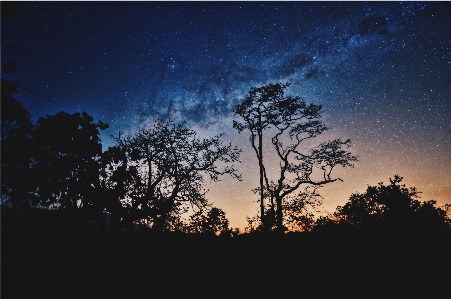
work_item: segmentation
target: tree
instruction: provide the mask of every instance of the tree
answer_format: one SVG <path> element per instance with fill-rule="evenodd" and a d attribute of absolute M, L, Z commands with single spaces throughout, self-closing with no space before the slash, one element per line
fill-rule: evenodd
<path fill-rule="evenodd" d="M 33 136 L 33 145 L 34 153 L 32 169 L 35 184 L 36 204 L 67 209 L 75 209 L 82 206 L 87 207 L 94 204 L 95 196 L 95 189 L 99 184 L 99 157 L 102 152 L 102 148 L 98 132 L 109 127 L 102 122 L 93 123 L 93 119 L 87 112 L 71 114 L 62 112 L 45 118 L 39 118 Z"/>
<path fill-rule="evenodd" d="M 190 231 L 197 233 L 201 233 L 214 236 L 218 236 L 225 233 L 229 231 L 229 221 L 227 220 L 225 212 L 219 208 L 213 207 L 208 210 L 200 210 L 196 213 L 190 216 Z"/>
<path fill-rule="evenodd" d="M 1 205 L 2 211 L 9 208 L 24 208 L 29 206 L 30 189 L 28 185 L 29 167 L 31 160 L 31 135 L 33 131 L 33 126 L 30 113 L 24 107 L 20 102 L 14 99 L 12 95 L 18 93 L 19 85 L 17 81 L 4 80 L 2 76 L 1 83 L 1 99 L 2 103 L 1 116 L 1 164 L 2 176 Z M 15 63 L 10 60 L 2 64 L 2 75 L 18 72 Z M 7 45 L 7 52 L 10 49 L 15 49 L 15 45 Z M 2 36 L 2 42 L 4 41 Z"/>
<path fill-rule="evenodd" d="M 318 186 L 307 186 L 304 191 L 298 193 L 294 196 L 290 196 L 287 198 L 283 207 L 284 217 L 284 226 L 288 227 L 290 231 L 310 231 L 314 227 L 315 223 L 315 214 L 319 212 L 318 208 L 322 203 L 322 198 L 318 191 Z"/>
<path fill-rule="evenodd" d="M 231 163 L 238 161 L 240 150 L 230 144 L 223 146 L 220 135 L 204 139 L 198 139 L 195 131 L 187 128 L 185 122 L 177 125 L 170 122 L 157 121 L 149 129 L 143 129 L 134 135 L 116 138 L 117 144 L 114 150 L 118 159 L 110 162 L 108 178 L 110 187 L 120 189 L 117 193 L 125 210 L 124 223 L 130 228 L 133 222 L 142 219 L 147 219 L 155 230 L 170 230 L 171 220 L 186 212 L 190 207 L 200 209 L 206 208 L 207 202 L 205 196 L 204 180 L 207 176 L 213 181 L 218 181 L 222 175 L 229 174 L 240 179 Z"/>
<path fill-rule="evenodd" d="M 445 210 L 435 207 L 436 201 L 434 200 L 423 202 L 417 200 L 419 192 L 414 188 L 407 188 L 404 184 L 400 184 L 403 178 L 395 174 L 394 179 L 390 179 L 390 184 L 385 186 L 382 182 L 375 186 L 369 186 L 365 193 L 360 194 L 358 193 L 352 194 L 348 202 L 343 206 L 338 207 L 335 215 L 338 219 L 338 223 L 347 224 L 376 232 L 393 233 L 396 235 L 407 235 L 412 236 L 427 233 L 439 233 L 449 230 L 449 219 Z"/>
<path fill-rule="evenodd" d="M 318 192 L 319 186 L 307 186 L 304 190 L 299 192 L 288 195 L 285 199 L 282 207 L 283 215 L 283 226 L 288 228 L 291 231 L 309 231 L 313 228 L 315 221 L 315 214 L 319 212 L 318 208 L 322 203 L 322 197 Z M 270 181 L 270 188 L 266 188 L 264 191 L 264 199 L 271 201 L 265 205 L 265 211 L 264 218 L 267 226 L 266 229 L 272 231 L 277 229 L 276 216 L 274 204 L 274 197 L 271 198 L 271 190 L 273 190 L 277 187 L 275 181 Z M 262 221 L 258 222 L 258 217 L 248 218 L 248 227 L 247 231 L 263 231 Z M 253 190 L 255 194 L 260 192 L 260 187 Z M 255 227 L 254 223 L 259 223 L 261 224 Z"/>
<path fill-rule="evenodd" d="M 323 143 L 306 151 L 302 151 L 302 145 L 306 144 L 308 139 L 312 139 L 322 134 L 328 128 L 320 121 L 322 105 L 308 104 L 299 97 L 285 96 L 284 91 L 290 84 L 272 83 L 258 88 L 252 87 L 243 102 L 235 107 L 235 115 L 242 117 L 242 122 L 234 121 L 233 126 L 240 133 L 247 129 L 250 133 L 250 141 L 258 160 L 260 172 L 260 216 L 264 228 L 268 229 L 270 225 L 266 223 L 264 199 L 267 192 L 271 201 L 271 211 L 275 210 L 277 231 L 284 232 L 283 221 L 283 200 L 293 194 L 304 184 L 319 186 L 339 180 L 339 178 L 331 179 L 331 172 L 337 166 L 352 167 L 357 158 L 343 148 L 349 148 L 352 141 L 337 139 Z M 278 158 L 280 167 L 277 180 L 270 182 L 263 158 L 263 147 L 264 131 L 268 131 L 273 134 L 271 138 L 272 148 Z M 311 177 L 314 170 L 322 172 L 321 178 L 316 180 Z"/>

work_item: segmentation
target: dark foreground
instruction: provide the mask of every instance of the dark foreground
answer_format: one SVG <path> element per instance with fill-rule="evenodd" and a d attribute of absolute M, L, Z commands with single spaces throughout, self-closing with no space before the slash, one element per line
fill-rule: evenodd
<path fill-rule="evenodd" d="M 179 235 L 156 235 L 140 242 L 108 241 L 100 242 L 48 236 L 12 235 L 2 233 L 2 298 L 125 298 L 226 297 L 241 298 L 246 296 L 269 295 L 297 297 L 307 296 L 322 297 L 329 295 L 341 297 L 355 294 L 363 298 L 373 294 L 392 295 L 413 293 L 433 298 L 441 296 L 450 286 L 451 244 L 450 240 L 388 238 L 383 236 L 353 236 L 349 237 L 313 234 L 293 234 L 281 236 L 245 235 L 226 239 Z"/>

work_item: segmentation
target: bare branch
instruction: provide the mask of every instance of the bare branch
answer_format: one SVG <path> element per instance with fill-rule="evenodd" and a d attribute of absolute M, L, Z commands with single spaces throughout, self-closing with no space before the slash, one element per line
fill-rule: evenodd
<path fill-rule="evenodd" d="M 264 194 L 270 194 L 271 201 L 275 197 L 277 204 L 277 226 L 282 230 L 282 203 L 283 199 L 296 191 L 304 184 L 318 186 L 334 182 L 341 179 L 331 179 L 331 172 L 335 166 L 352 167 L 357 158 L 343 148 L 350 147 L 350 140 L 342 141 L 338 139 L 323 143 L 305 154 L 299 149 L 306 140 L 315 138 L 328 129 L 321 121 L 322 105 L 306 104 L 304 100 L 299 97 L 285 96 L 284 91 L 290 84 L 272 83 L 258 88 L 252 87 L 242 103 L 235 107 L 235 115 L 240 116 L 244 122 L 234 121 L 234 127 L 240 133 L 246 129 L 250 132 L 250 141 L 258 159 L 260 170 L 260 196 L 261 218 L 264 227 Z M 276 132 L 270 139 L 280 161 L 277 183 L 270 183 L 263 159 L 263 130 L 275 127 Z M 314 167 L 322 169 L 324 180 L 320 181 L 314 181 L 310 178 Z M 295 179 L 291 178 L 295 174 Z"/>

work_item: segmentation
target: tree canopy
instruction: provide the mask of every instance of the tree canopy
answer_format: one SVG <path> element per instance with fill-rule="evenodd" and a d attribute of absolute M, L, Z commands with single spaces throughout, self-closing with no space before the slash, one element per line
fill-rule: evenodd
<path fill-rule="evenodd" d="M 36 199 L 40 205 L 45 206 L 55 204 L 63 208 L 75 209 L 79 206 L 92 204 L 94 189 L 99 180 L 99 169 L 97 161 L 103 151 L 98 132 L 109 127 L 102 122 L 94 123 L 93 117 L 85 112 L 71 114 L 61 112 L 54 115 L 38 119 L 33 135 L 33 143 L 34 149 L 32 171 L 34 175 L 36 186 L 35 193 L 40 196 Z"/>
<path fill-rule="evenodd" d="M 28 176 L 29 164 L 31 161 L 31 135 L 33 130 L 33 126 L 30 113 L 22 104 L 13 97 L 13 94 L 17 94 L 19 86 L 17 81 L 4 80 L 2 76 L 1 83 L 1 134 L 0 138 L 1 142 L 1 161 L 2 183 L 1 196 L 2 210 L 14 207 L 19 208 L 29 206 L 29 189 L 26 183 Z M 14 62 L 8 61 L 2 64 L 2 74 L 16 73 L 17 69 Z"/>
<path fill-rule="evenodd" d="M 175 124 L 170 121 L 164 122 L 160 120 L 154 123 L 150 128 L 144 129 L 132 136 L 118 137 L 116 146 L 107 150 L 109 154 L 105 171 L 106 187 L 118 190 L 117 194 L 126 212 L 123 218 L 129 225 L 134 220 L 145 219 L 149 220 L 153 228 L 159 230 L 167 230 L 181 214 L 185 212 L 191 207 L 201 210 L 207 206 L 205 183 L 205 176 L 209 177 L 213 181 L 218 181 L 222 175 L 228 174 L 240 179 L 232 163 L 238 162 L 240 150 L 230 144 L 224 145 L 220 135 L 209 138 L 199 139 L 195 131 L 186 127 L 185 123 Z"/>
<path fill-rule="evenodd" d="M 190 216 L 190 230 L 191 232 L 207 234 L 208 235 L 215 236 L 227 233 L 229 230 L 229 221 L 227 220 L 225 212 L 219 208 L 213 207 L 209 209 L 200 210 L 194 214 Z"/>
<path fill-rule="evenodd" d="M 413 187 L 407 188 L 405 184 L 401 184 L 403 178 L 396 174 L 387 186 L 382 182 L 375 186 L 369 186 L 365 193 L 355 193 L 351 195 L 347 203 L 343 206 L 339 206 L 334 216 L 337 224 L 356 228 L 375 233 L 381 233 L 398 236 L 419 236 L 449 233 L 451 223 L 446 210 L 435 206 L 437 201 L 431 200 L 422 202 L 418 200 L 420 192 Z"/>

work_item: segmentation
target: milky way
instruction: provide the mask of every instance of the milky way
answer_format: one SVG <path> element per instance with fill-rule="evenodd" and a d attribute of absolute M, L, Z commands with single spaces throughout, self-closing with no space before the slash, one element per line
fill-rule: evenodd
<path fill-rule="evenodd" d="M 34 119 L 64 110 L 71 113 L 85 111 L 110 125 L 110 129 L 101 134 L 105 149 L 114 143 L 110 136 L 120 131 L 131 133 L 158 118 L 185 121 L 203 136 L 226 132 L 225 138 L 243 149 L 242 163 L 236 167 L 243 173 L 243 183 L 226 178 L 220 183 L 210 185 L 209 200 L 224 210 L 234 227 L 244 228 L 246 215 L 255 215 L 258 209 L 257 198 L 250 190 L 257 186 L 258 172 L 254 153 L 250 151 L 247 136 L 240 135 L 232 129 L 232 109 L 244 98 L 250 87 L 272 82 L 290 82 L 289 94 L 301 96 L 308 102 L 324 105 L 324 122 L 331 128 L 323 138 L 352 138 L 352 153 L 360 156 L 355 168 L 339 170 L 334 174 L 345 180 L 322 188 L 323 209 L 332 211 L 347 200 L 352 192 L 363 192 L 368 185 L 374 185 L 398 174 L 404 177 L 405 184 L 422 192 L 422 200 L 436 199 L 440 205 L 451 201 L 451 9 L 450 3 L 410 2 L 400 3 L 324 2 L 209 2 L 140 2 L 56 3 L 27 2 L 20 5 L 2 24 L 2 43 L 15 43 L 18 49 L 7 54 L 2 46 L 2 61 L 11 59 L 16 62 L 19 71 L 12 78 L 21 84 L 17 97 L 31 113 Z"/>

